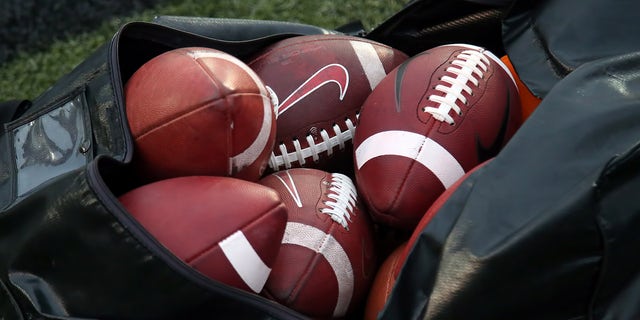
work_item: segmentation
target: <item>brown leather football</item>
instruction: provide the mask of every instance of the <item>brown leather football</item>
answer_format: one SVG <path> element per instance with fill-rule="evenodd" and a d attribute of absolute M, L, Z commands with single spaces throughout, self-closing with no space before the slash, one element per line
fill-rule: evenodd
<path fill-rule="evenodd" d="M 288 210 L 288 220 L 281 248 L 263 292 L 265 296 L 311 317 L 322 318 L 341 317 L 353 314 L 361 309 L 376 271 L 376 252 L 374 246 L 372 224 L 366 212 L 361 210 L 355 187 L 350 178 L 342 174 L 330 173 L 315 169 L 295 168 L 276 172 L 261 179 L 259 183 L 277 191 Z"/>
<path fill-rule="evenodd" d="M 400 271 L 406 259 L 405 253 L 407 244 L 404 242 L 395 248 L 385 259 L 377 271 L 368 296 L 365 308 L 364 317 L 365 320 L 376 320 L 380 311 L 382 311 L 391 294 Z"/>
<path fill-rule="evenodd" d="M 385 75 L 407 58 L 405 54 L 386 45 L 366 39 L 354 36 L 325 34 L 292 37 L 281 41 L 265 49 L 258 55 L 247 62 L 274 93 L 278 100 L 276 144 L 269 160 L 270 171 L 299 167 L 315 168 L 333 172 L 342 172 L 353 171 L 352 139 L 358 120 L 359 110 L 366 98 Z"/>
<path fill-rule="evenodd" d="M 491 159 L 489 159 L 470 170 L 440 195 L 433 203 L 422 218 L 408 240 L 399 245 L 387 256 L 377 272 L 374 280 L 366 303 L 364 320 L 378 319 L 378 314 L 382 311 L 393 290 L 397 279 L 404 265 L 407 258 L 414 246 L 421 236 L 423 230 L 429 223 L 451 196 L 465 181 L 468 177 L 491 161 Z M 434 264 L 438 262 L 433 261 Z"/>
<path fill-rule="evenodd" d="M 384 78 L 367 99 L 361 110 L 359 125 L 354 137 L 355 159 L 355 178 L 361 195 L 375 221 L 406 230 L 412 230 L 429 207 L 440 194 L 468 171 L 483 161 L 495 156 L 517 130 L 521 122 L 521 111 L 517 88 L 511 75 L 502 61 L 490 52 L 476 46 L 461 44 L 441 46 L 427 50 L 409 59 Z"/>
<path fill-rule="evenodd" d="M 211 279 L 251 292 L 259 293 L 264 286 L 279 251 L 287 220 L 286 208 L 275 191 L 256 183 L 229 177 L 199 176 L 191 176 L 167 179 L 155 182 L 133 189 L 118 198 L 126 210 L 154 237 L 180 259 Z"/>
<path fill-rule="evenodd" d="M 270 97 L 262 81 L 244 62 L 224 52 L 208 48 L 189 47 L 172 50 L 155 57 L 138 69 L 126 83 L 125 92 L 127 118 L 135 144 L 134 161 L 138 173 L 147 182 L 179 176 L 196 175 L 232 176 L 248 180 L 257 181 L 264 171 L 275 140 L 275 117 Z"/>

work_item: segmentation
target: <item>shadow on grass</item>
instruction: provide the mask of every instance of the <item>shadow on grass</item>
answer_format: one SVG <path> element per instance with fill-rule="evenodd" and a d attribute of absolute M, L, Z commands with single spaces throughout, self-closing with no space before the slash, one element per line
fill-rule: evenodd
<path fill-rule="evenodd" d="M 44 49 L 50 45 L 57 39 L 68 38 L 85 31 L 90 31 L 112 17 L 125 15 L 146 9 L 167 1 L 168 0 L 89 0 L 85 1 L 69 0 L 52 1 L 48 0 L 1 0 L 0 5 L 0 65 L 9 62 L 19 51 L 34 52 Z"/>

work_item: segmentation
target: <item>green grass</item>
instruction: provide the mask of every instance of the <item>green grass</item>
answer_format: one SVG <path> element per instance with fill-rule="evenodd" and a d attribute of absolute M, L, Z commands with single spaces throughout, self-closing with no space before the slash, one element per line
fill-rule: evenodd
<path fill-rule="evenodd" d="M 86 59 L 90 53 L 104 43 L 110 40 L 113 35 L 124 23 L 132 21 L 150 21 L 155 15 L 172 15 L 286 21 L 304 23 L 331 29 L 336 28 L 353 21 L 361 21 L 368 31 L 402 8 L 406 1 L 392 0 L 354 0 L 332 1 L 284 0 L 232 0 L 228 1 L 198 0 L 170 1 L 163 1 L 155 7 L 125 16 L 113 16 L 105 20 L 98 26 L 77 33 L 65 35 L 56 40 L 51 41 L 50 45 L 37 51 L 19 50 L 13 54 L 13 57 L 0 66 L 0 101 L 14 99 L 34 99 L 62 76 L 72 70 L 74 66 Z M 85 13 L 94 14 L 99 18 L 101 12 Z M 60 19 L 70 19 L 68 16 Z M 73 23 L 73 19 L 66 22 Z"/>

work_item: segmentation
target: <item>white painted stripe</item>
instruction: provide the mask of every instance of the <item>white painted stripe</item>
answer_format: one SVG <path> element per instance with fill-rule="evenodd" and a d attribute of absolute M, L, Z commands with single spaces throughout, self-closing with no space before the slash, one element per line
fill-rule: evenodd
<path fill-rule="evenodd" d="M 271 270 L 262 260 L 256 252 L 254 248 L 241 231 L 237 231 L 220 242 L 219 245 L 227 258 L 235 270 L 245 283 L 256 293 L 261 292 L 266 282 Z"/>
<path fill-rule="evenodd" d="M 266 95 L 262 95 L 263 103 L 263 117 L 261 127 L 259 132 L 252 144 L 242 152 L 232 157 L 231 158 L 232 167 L 239 171 L 245 167 L 250 165 L 256 160 L 266 147 L 272 130 L 273 108 L 271 101 Z M 245 128 L 231 128 L 237 130 L 242 130 Z M 229 174 L 233 174 L 231 170 Z"/>
<path fill-rule="evenodd" d="M 416 133 L 404 131 L 384 131 L 373 135 L 369 137 L 359 145 L 355 152 L 355 158 L 358 169 L 362 168 L 369 160 L 381 156 L 392 155 L 405 157 L 417 161 L 428 169 L 438 178 L 446 189 L 465 174 L 464 170 L 457 160 L 443 147 L 433 140 L 422 135 Z"/>
<path fill-rule="evenodd" d="M 336 239 L 317 228 L 305 224 L 288 221 L 282 243 L 301 246 L 309 249 L 321 254 L 327 261 L 336 275 L 338 284 L 338 296 L 336 305 L 333 314 L 334 317 L 341 317 L 345 315 L 351 301 L 354 288 L 354 273 L 349 258 L 344 249 Z"/>
<path fill-rule="evenodd" d="M 386 76 L 386 72 L 382 63 L 373 45 L 369 43 L 360 41 L 350 41 L 351 44 L 355 52 L 364 71 L 372 90 L 376 87 L 381 80 Z"/>
<path fill-rule="evenodd" d="M 206 58 L 218 58 L 226 60 L 230 60 L 229 54 L 220 51 L 216 51 L 208 49 L 191 49 L 186 53 L 190 56 L 195 59 Z"/>
<path fill-rule="evenodd" d="M 234 169 L 239 171 L 253 163 L 260 155 L 267 145 L 270 135 L 272 127 L 272 122 L 274 117 L 273 112 L 273 105 L 265 85 L 257 73 L 242 61 L 234 56 L 224 52 L 201 49 L 196 49 L 187 52 L 188 55 L 195 59 L 206 58 L 214 58 L 228 61 L 236 65 L 244 71 L 251 77 L 259 91 L 263 101 L 263 115 L 262 124 L 259 133 L 250 146 L 238 154 L 230 158 L 229 175 L 232 175 Z M 232 130 L 241 130 L 244 128 L 234 128 L 231 122 Z"/>
<path fill-rule="evenodd" d="M 248 74 L 256 84 L 259 89 L 261 94 L 266 96 L 266 89 L 264 83 L 254 70 L 250 68 L 247 64 L 242 61 L 234 56 L 230 54 L 220 51 L 201 49 L 195 49 L 187 52 L 188 55 L 195 59 L 206 58 L 213 58 L 225 60 L 230 62 L 236 65 Z"/>

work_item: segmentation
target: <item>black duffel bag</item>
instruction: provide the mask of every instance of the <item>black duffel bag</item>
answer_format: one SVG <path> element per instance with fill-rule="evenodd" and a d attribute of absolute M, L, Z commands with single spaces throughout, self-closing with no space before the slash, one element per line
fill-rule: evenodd
<path fill-rule="evenodd" d="M 262 297 L 224 285 L 205 277 L 182 262 L 154 239 L 118 202 L 117 197 L 136 186 L 129 164 L 134 150 L 124 111 L 123 84 L 145 62 L 162 53 L 179 47 L 202 46 L 222 50 L 242 59 L 279 40 L 300 35 L 342 32 L 365 37 L 393 46 L 412 55 L 441 44 L 461 42 L 484 46 L 499 55 L 505 52 L 502 45 L 501 20 L 506 9 L 504 1 L 414 1 L 372 31 L 366 33 L 357 23 L 333 30 L 286 22 L 161 16 L 150 22 L 125 23 L 112 39 L 33 101 L 12 101 L 0 106 L 0 119 L 3 126 L 0 135 L 0 296 L 0 315 L 8 319 L 176 319 L 211 318 L 290 319 L 305 318 L 301 314 Z M 419 285 L 426 283 L 431 287 L 433 274 L 414 270 L 437 268 L 437 264 L 420 259 L 410 260 L 382 317 L 391 318 L 418 318 L 425 312 L 430 293 Z M 411 257 L 427 252 L 417 245 Z M 416 282 L 407 293 L 407 280 Z M 502 162 L 494 161 L 492 168 Z"/>

